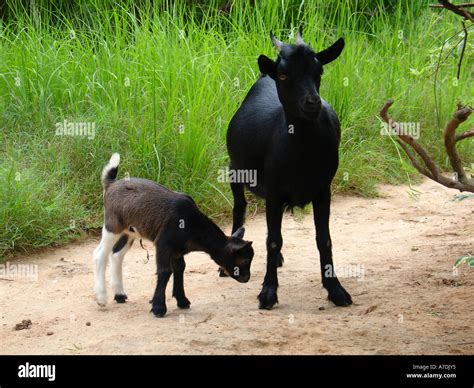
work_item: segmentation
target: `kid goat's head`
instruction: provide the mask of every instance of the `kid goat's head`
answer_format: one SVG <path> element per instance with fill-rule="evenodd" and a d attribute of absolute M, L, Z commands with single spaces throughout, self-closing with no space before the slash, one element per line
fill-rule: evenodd
<path fill-rule="evenodd" d="M 260 55 L 258 59 L 259 68 L 262 74 L 268 75 L 275 80 L 279 98 L 286 112 L 290 113 L 294 116 L 306 119 L 313 119 L 317 118 L 321 110 L 321 99 L 319 95 L 320 83 L 324 65 L 333 61 L 340 55 L 344 47 L 344 41 L 341 37 L 330 47 L 318 53 L 314 52 L 311 47 L 305 44 L 302 38 L 302 31 L 300 26 L 297 36 L 295 44 L 285 44 L 277 39 L 272 33 L 270 33 L 271 39 L 273 44 L 279 52 L 278 59 L 274 61 L 264 55 Z"/>
<path fill-rule="evenodd" d="M 226 244 L 222 255 L 217 262 L 226 274 L 236 280 L 243 283 L 249 281 L 250 277 L 250 270 L 251 264 L 254 254 L 251 241 L 246 241 L 242 239 L 245 231 L 243 227 L 242 227 L 229 237 Z"/>

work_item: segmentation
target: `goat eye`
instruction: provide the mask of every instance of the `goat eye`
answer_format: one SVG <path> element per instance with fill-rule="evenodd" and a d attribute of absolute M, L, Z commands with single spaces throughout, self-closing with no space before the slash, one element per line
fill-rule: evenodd
<path fill-rule="evenodd" d="M 288 77 L 288 76 L 284 74 L 280 74 L 282 75 L 279 75 L 279 79 L 283 81 L 285 81 Z"/>

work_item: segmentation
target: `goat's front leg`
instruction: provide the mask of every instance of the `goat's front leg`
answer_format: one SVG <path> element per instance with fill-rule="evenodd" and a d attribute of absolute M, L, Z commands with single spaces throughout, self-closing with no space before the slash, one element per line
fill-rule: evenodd
<path fill-rule="evenodd" d="M 277 269 L 281 250 L 283 242 L 281 234 L 281 226 L 283 214 L 283 203 L 279 201 L 271 201 L 267 200 L 266 205 L 266 214 L 267 228 L 268 232 L 266 245 L 267 249 L 267 267 L 262 289 L 258 297 L 260 309 L 271 309 L 278 300 L 277 294 L 278 282 Z"/>
<path fill-rule="evenodd" d="M 173 297 L 175 297 L 177 301 L 177 306 L 182 309 L 188 309 L 191 303 L 185 295 L 184 286 L 184 281 L 183 276 L 184 278 L 185 262 L 183 256 L 177 256 L 172 259 L 173 275 Z"/>
<path fill-rule="evenodd" d="M 335 273 L 332 256 L 332 246 L 329 228 L 330 206 L 331 198 L 330 187 L 326 187 L 317 197 L 313 202 L 313 210 L 316 233 L 316 241 L 320 256 L 320 261 L 323 286 L 328 290 L 328 299 L 338 306 L 347 306 L 353 303 L 350 295 L 343 287 L 340 283 Z"/>
<path fill-rule="evenodd" d="M 166 303 L 166 297 L 165 293 L 167 285 L 172 273 L 172 266 L 171 262 L 172 256 L 172 250 L 165 245 L 161 244 L 156 244 L 157 246 L 156 256 L 157 264 L 157 273 L 158 277 L 156 289 L 153 298 L 151 302 L 152 304 L 151 312 L 158 317 L 162 317 L 166 314 L 167 310 Z"/>

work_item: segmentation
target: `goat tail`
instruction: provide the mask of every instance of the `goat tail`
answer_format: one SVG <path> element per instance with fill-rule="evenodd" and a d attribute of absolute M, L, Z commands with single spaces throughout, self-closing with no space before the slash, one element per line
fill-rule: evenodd
<path fill-rule="evenodd" d="M 101 180 L 104 191 L 114 182 L 117 176 L 118 172 L 118 166 L 120 162 L 120 156 L 118 153 L 114 153 L 111 157 L 108 163 L 104 168 L 102 171 Z"/>

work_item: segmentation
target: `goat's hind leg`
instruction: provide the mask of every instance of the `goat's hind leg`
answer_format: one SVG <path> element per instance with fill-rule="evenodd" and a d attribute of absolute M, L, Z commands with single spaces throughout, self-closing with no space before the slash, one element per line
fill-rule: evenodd
<path fill-rule="evenodd" d="M 245 216 L 247 205 L 245 196 L 245 192 L 244 183 L 235 182 L 230 183 L 231 189 L 233 196 L 234 201 L 233 214 L 233 219 L 232 234 L 238 230 L 238 229 L 244 225 L 245 220 Z"/>
<path fill-rule="evenodd" d="M 105 306 L 107 301 L 107 294 L 105 276 L 108 260 L 114 245 L 121 236 L 108 231 L 104 225 L 102 232 L 102 237 L 98 247 L 94 251 L 93 255 L 94 267 L 94 287 L 97 303 L 101 306 Z"/>
<path fill-rule="evenodd" d="M 111 260 L 111 268 L 112 288 L 114 292 L 114 300 L 118 303 L 125 303 L 128 298 L 124 290 L 123 283 L 123 272 L 122 274 L 124 256 L 131 247 L 133 243 L 134 238 L 126 234 L 123 234 L 113 247 L 112 251 Z"/>
<path fill-rule="evenodd" d="M 245 196 L 245 188 L 244 183 L 236 183 L 234 182 L 230 184 L 234 200 L 233 215 L 233 219 L 232 234 L 236 232 L 238 229 L 244 225 L 247 206 L 247 202 Z M 279 252 L 277 260 L 277 266 L 282 268 L 284 260 L 283 255 Z M 228 276 L 220 269 L 220 276 L 223 277 Z M 232 166 L 230 168 L 232 171 Z"/>
<path fill-rule="evenodd" d="M 245 196 L 245 192 L 244 183 L 236 182 L 231 182 L 230 185 L 233 196 L 234 201 L 233 212 L 233 219 L 232 234 L 236 232 L 239 228 L 243 226 L 245 221 L 245 216 L 247 205 Z M 219 277 L 227 277 L 224 271 L 220 268 L 219 273 Z M 229 168 L 232 170 L 232 166 Z"/>

